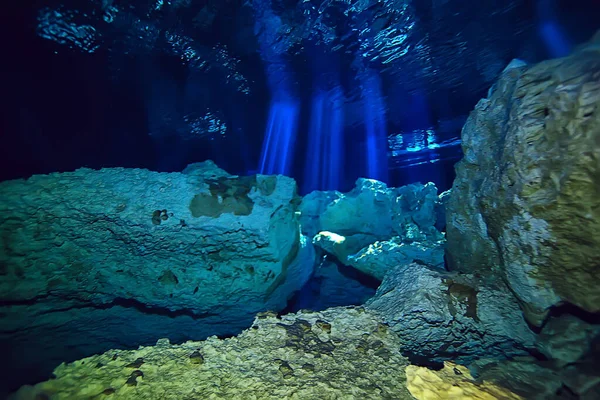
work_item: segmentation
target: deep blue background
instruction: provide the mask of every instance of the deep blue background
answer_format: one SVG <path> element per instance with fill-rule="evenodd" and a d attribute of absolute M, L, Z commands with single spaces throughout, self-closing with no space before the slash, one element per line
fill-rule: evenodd
<path fill-rule="evenodd" d="M 38 37 L 35 33 L 37 9 L 46 2 L 13 4 L 6 18 L 2 63 L 4 81 L 0 180 L 28 177 L 33 174 L 72 170 L 82 167 L 138 167 L 161 171 L 181 171 L 188 163 L 211 159 L 231 173 L 243 174 L 257 170 L 270 98 L 267 81 L 255 38 L 248 37 L 240 44 L 232 14 L 223 15 L 215 24 L 214 36 L 202 39 L 208 44 L 229 41 L 241 63 L 242 73 L 252 81 L 252 96 L 243 96 L 221 91 L 219 81 L 207 80 L 204 88 L 212 104 L 221 111 L 229 128 L 227 136 L 187 140 L 172 133 L 158 138 L 149 136 L 148 117 L 144 102 L 147 85 L 158 76 L 180 85 L 181 90 L 190 71 L 175 58 L 160 54 L 140 57 L 132 56 L 119 59 L 119 75 L 114 75 L 115 55 L 102 48 L 94 54 L 86 54 Z M 415 128 L 424 128 L 422 121 L 466 116 L 480 98 L 485 96 L 487 88 L 467 82 L 459 87 L 423 93 L 427 117 L 419 116 L 412 121 L 405 118 L 400 122 L 388 117 L 388 133 Z M 304 54 L 291 56 L 291 67 L 294 71 L 302 107 L 292 175 L 302 184 L 307 154 L 307 134 L 311 96 L 310 89 L 318 78 Z M 553 14 L 559 16 L 563 28 L 575 43 L 587 40 L 598 24 L 598 0 L 582 0 L 577 2 L 557 1 Z M 457 151 L 445 162 L 405 169 L 391 169 L 389 183 L 393 185 L 432 180 L 442 189 L 450 188 L 454 174 L 453 165 L 461 155 Z M 364 129 L 358 125 L 345 128 L 345 148 L 338 150 L 345 155 L 342 190 L 348 190 L 361 172 L 360 164 L 364 158 Z M 391 110 L 410 110 L 414 97 L 408 96 L 397 87 L 387 85 L 383 87 Z M 503 56 L 507 59 L 525 54 L 534 62 L 553 55 L 540 39 L 533 38 L 526 54 L 521 47 Z M 522 19 L 535 22 L 541 18 L 540 1 L 522 5 Z M 429 2 L 418 2 L 417 12 L 423 24 L 432 19 Z M 343 68 L 338 72 L 344 90 L 351 91 L 352 81 L 349 71 Z M 342 66 L 349 64 L 342 54 L 335 62 Z M 424 110 L 415 108 L 415 116 Z M 465 13 L 472 6 L 465 3 Z"/>

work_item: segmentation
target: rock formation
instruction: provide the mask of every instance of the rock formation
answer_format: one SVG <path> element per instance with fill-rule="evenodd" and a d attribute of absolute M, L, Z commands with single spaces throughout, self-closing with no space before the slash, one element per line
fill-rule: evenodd
<path fill-rule="evenodd" d="M 456 167 L 457 176 L 447 206 L 447 260 L 451 270 L 480 277 L 482 281 L 506 285 L 528 321 L 538 334 L 535 338 L 538 359 L 487 362 L 480 360 L 470 366 L 474 369 L 483 362 L 480 374 L 517 390 L 524 385 L 539 385 L 530 398 L 541 399 L 575 396 L 582 399 L 594 399 L 600 396 L 599 350 L 600 334 L 600 204 L 600 53 L 600 31 L 590 42 L 580 47 L 568 57 L 546 61 L 532 67 L 515 61 L 507 67 L 487 98 L 479 102 L 462 130 L 464 158 Z"/>
<path fill-rule="evenodd" d="M 366 179 L 358 179 L 355 187 L 350 193 L 344 194 L 337 192 L 313 192 L 305 197 L 300 205 L 302 232 L 313 239 L 313 243 L 328 253 L 334 255 L 342 264 L 350 266 L 381 281 L 387 272 L 395 266 L 407 264 L 416 260 L 437 267 L 443 267 L 444 236 L 436 227 L 437 219 L 442 207 L 435 185 L 431 183 L 425 185 L 413 184 L 397 188 L 389 188 L 382 182 Z"/>
<path fill-rule="evenodd" d="M 191 166 L 183 173 L 159 173 L 137 169 L 114 168 L 97 171 L 82 169 L 69 173 L 59 173 L 0 183 L 1 203 L 0 299 L 2 320 L 0 335 L 2 346 L 14 360 L 13 372 L 37 359 L 50 363 L 47 372 L 61 361 L 104 351 L 110 348 L 153 343 L 159 334 L 177 341 L 238 333 L 249 325 L 257 312 L 269 309 L 282 309 L 291 295 L 303 285 L 312 273 L 314 258 L 311 244 L 300 234 L 297 216 L 296 183 L 290 178 L 279 176 L 233 177 L 209 162 Z M 70 343 L 74 352 L 61 348 L 57 343 Z"/>
<path fill-rule="evenodd" d="M 453 270 L 477 273 L 505 281 L 520 302 L 530 323 L 540 327 L 552 307 L 568 303 L 592 313 L 600 312 L 600 213 L 600 111 L 600 33 L 590 43 L 579 48 L 569 57 L 546 61 L 530 67 L 518 66 L 505 71 L 487 99 L 480 100 L 462 131 L 464 157 L 456 167 L 457 175 L 447 209 L 448 261 Z"/>
<path fill-rule="evenodd" d="M 375 296 L 366 303 L 366 308 L 377 312 L 402 341 L 402 352 L 415 362 L 435 363 L 450 360 L 467 365 L 480 358 L 505 359 L 519 355 L 527 355 L 529 350 L 534 347 L 535 336 L 524 320 L 518 306 L 513 300 L 509 291 L 501 282 L 491 285 L 480 281 L 472 276 L 448 273 L 443 271 L 432 269 L 420 263 L 412 263 L 407 265 L 400 265 L 388 273 L 379 288 Z"/>
<path fill-rule="evenodd" d="M 56 378 L 30 387 L 23 387 L 11 400 L 31 400 L 39 398 L 69 399 L 99 396 L 104 398 L 182 399 L 191 398 L 246 399 L 330 399 L 351 398 L 380 399 L 385 398 L 412 399 L 407 389 L 404 369 L 409 363 L 399 352 L 400 343 L 397 337 L 373 314 L 361 308 L 333 308 L 323 312 L 290 314 L 280 317 L 267 313 L 258 316 L 252 327 L 236 337 L 224 340 L 212 337 L 202 342 L 187 342 L 180 345 L 171 345 L 168 340 L 160 340 L 155 346 L 141 347 L 137 350 L 125 351 L 113 350 L 68 364 L 63 364 L 54 371 Z"/>
<path fill-rule="evenodd" d="M 600 320 L 600 269 L 600 206 L 597 188 L 600 182 L 600 34 L 568 58 L 548 61 L 532 67 L 513 62 L 467 120 L 463 133 L 465 158 L 457 167 L 457 179 L 451 193 L 439 195 L 432 184 L 391 189 L 381 182 L 361 178 L 352 193 L 316 192 L 305 197 L 299 207 L 293 180 L 283 177 L 234 177 L 208 164 L 193 165 L 182 174 L 160 174 L 137 170 L 80 171 L 1 184 L 8 201 L 2 206 L 3 273 L 4 318 L 22 333 L 26 325 L 13 313 L 26 312 L 40 327 L 53 322 L 44 319 L 51 312 L 60 316 L 78 309 L 128 308 L 122 299 L 134 299 L 136 306 L 207 321 L 239 318 L 240 325 L 262 307 L 278 307 L 313 274 L 310 239 L 328 256 L 382 281 L 375 295 L 362 307 L 331 308 L 321 312 L 301 312 L 278 317 L 273 313 L 260 313 L 251 327 L 236 337 L 172 345 L 166 340 L 135 350 L 113 350 L 55 368 L 56 379 L 21 388 L 12 398 L 16 400 L 105 396 L 140 398 L 372 398 L 557 399 L 564 398 L 597 399 L 600 394 Z M 442 268 L 443 227 L 437 216 L 446 215 L 448 271 Z M 437 372 L 422 367 L 432 362 L 445 365 Z M 468 369 L 447 360 L 467 364 Z"/>
<path fill-rule="evenodd" d="M 201 342 L 190 341 L 179 345 L 171 345 L 167 339 L 160 339 L 155 345 L 128 351 L 113 350 L 57 367 L 54 373 L 57 378 L 31 386 L 24 386 L 8 400 L 30 400 L 42 398 L 65 399 L 97 397 L 102 398 L 182 399 L 189 398 L 248 399 L 395 399 L 399 400 L 441 398 L 449 391 L 462 399 L 493 399 L 493 395 L 508 399 L 521 399 L 518 395 L 491 382 L 477 382 L 462 365 L 447 364 L 443 371 L 434 372 L 422 367 L 413 366 L 398 352 L 403 343 L 375 314 L 360 307 L 332 308 L 322 312 L 304 312 L 278 317 L 274 314 L 264 313 L 257 316 L 252 327 L 236 337 L 223 340 L 211 337 Z M 430 397 L 432 393 L 441 397 Z"/>
<path fill-rule="evenodd" d="M 468 369 L 463 366 L 453 364 L 449 362 L 444 362 L 444 368 L 436 371 L 421 367 L 411 365 L 406 368 L 407 382 L 408 389 L 415 398 L 424 400 L 433 399 L 489 400 L 501 399 L 504 400 L 520 400 L 526 398 L 514 393 L 507 389 L 488 381 L 477 382 L 471 375 Z"/>

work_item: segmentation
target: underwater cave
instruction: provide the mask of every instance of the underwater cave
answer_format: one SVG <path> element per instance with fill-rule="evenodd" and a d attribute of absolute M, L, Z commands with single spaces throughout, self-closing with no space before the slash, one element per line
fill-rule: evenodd
<path fill-rule="evenodd" d="M 0 353 L 5 357 L 0 380 L 0 397 L 15 400 L 64 399 L 247 399 L 400 399 L 457 398 L 589 400 L 600 398 L 600 204 L 597 196 L 600 173 L 600 5 L 595 0 L 554 0 L 483 2 L 475 7 L 463 1 L 372 0 L 356 1 L 300 0 L 48 1 L 16 3 L 6 9 L 5 109 L 0 160 Z"/>

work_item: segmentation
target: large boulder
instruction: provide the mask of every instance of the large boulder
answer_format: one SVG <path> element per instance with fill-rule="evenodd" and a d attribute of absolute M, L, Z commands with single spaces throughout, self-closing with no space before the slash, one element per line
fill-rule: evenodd
<path fill-rule="evenodd" d="M 553 306 L 569 303 L 593 313 L 600 312 L 600 198 L 598 189 L 600 182 L 600 32 L 590 43 L 579 48 L 569 57 L 546 61 L 533 66 L 515 65 L 504 72 L 487 99 L 481 99 L 462 130 L 464 158 L 456 166 L 457 175 L 447 207 L 447 259 L 451 269 L 491 276 L 506 282 L 521 304 L 529 322 L 540 326 Z"/>
<path fill-rule="evenodd" d="M 341 263 L 352 267 L 382 282 L 387 273 L 399 265 L 405 265 L 414 262 L 418 262 L 440 269 L 444 267 L 444 255 L 445 243 L 444 239 L 436 240 L 428 240 L 417 242 L 404 242 L 395 237 L 387 241 L 378 241 L 363 248 L 357 248 L 352 242 L 353 236 L 348 239 L 334 233 L 323 231 L 314 237 L 313 242 L 316 246 L 335 256 Z"/>
<path fill-rule="evenodd" d="M 268 313 L 259 315 L 251 327 L 238 336 L 224 340 L 212 336 L 204 341 L 191 341 L 177 345 L 161 338 L 156 345 L 125 351 L 115 349 L 71 363 L 59 365 L 54 372 L 56 378 L 31 386 L 25 386 L 9 398 L 13 400 L 107 398 L 130 399 L 336 399 L 413 399 L 406 386 L 405 368 L 409 362 L 400 354 L 398 337 L 384 325 L 377 316 L 361 308 L 334 308 L 319 312 L 302 312 L 281 317 Z"/>
<path fill-rule="evenodd" d="M 396 266 L 410 263 L 416 260 L 437 267 L 444 267 L 444 235 L 438 229 L 438 217 L 443 211 L 443 204 L 437 194 L 437 189 L 433 183 L 423 184 L 413 184 L 397 188 L 388 188 L 385 183 L 374 180 L 361 178 L 357 180 L 355 189 L 346 194 L 335 192 L 313 192 L 304 198 L 300 206 L 302 231 L 313 238 L 313 244 L 335 257 L 341 263 L 354 268 L 380 281 L 390 269 Z"/>
<path fill-rule="evenodd" d="M 378 312 L 403 341 L 402 350 L 411 360 L 419 362 L 438 363 L 447 360 L 468 364 L 482 357 L 505 359 L 525 354 L 534 347 L 535 336 L 526 323 L 518 306 L 513 300 L 507 288 L 500 283 L 490 284 L 483 282 L 475 277 L 462 274 L 455 274 L 431 268 L 421 263 L 412 263 L 399 266 L 388 273 L 377 291 L 376 295 L 366 303 L 366 308 Z"/>
<path fill-rule="evenodd" d="M 361 242 L 367 245 L 378 240 L 387 240 L 393 237 L 399 237 L 405 241 L 421 240 L 429 236 L 440 237 L 439 231 L 435 227 L 437 213 L 441 203 L 437 193 L 437 189 L 433 183 L 408 185 L 397 188 L 388 188 L 386 184 L 376 180 L 361 178 L 356 181 L 355 188 L 348 193 L 332 192 L 313 192 L 305 196 L 300 206 L 302 230 L 307 236 L 313 237 L 321 231 L 329 231 L 343 236 L 362 235 Z"/>
<path fill-rule="evenodd" d="M 257 312 L 268 309 L 283 309 L 293 293 L 301 288 L 311 275 L 314 262 L 313 246 L 300 234 L 297 213 L 296 185 L 293 179 L 282 176 L 231 176 L 210 162 L 189 167 L 185 173 L 160 173 L 137 169 L 110 168 L 98 171 L 83 169 L 68 173 L 57 173 L 0 183 L 0 276 L 0 345 L 14 361 L 13 370 L 32 366 L 31 359 L 40 360 L 29 375 L 39 372 L 44 362 L 55 363 L 103 351 L 109 346 L 135 346 L 154 342 L 160 334 L 175 341 L 236 333 L 248 326 Z M 67 350 L 55 344 L 63 342 L 73 346 Z"/>

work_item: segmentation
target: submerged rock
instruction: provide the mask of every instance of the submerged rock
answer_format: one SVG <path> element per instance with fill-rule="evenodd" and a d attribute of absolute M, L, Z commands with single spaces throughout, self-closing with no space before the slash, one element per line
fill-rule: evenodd
<path fill-rule="evenodd" d="M 188 168 L 185 173 L 160 173 L 137 169 L 114 168 L 97 171 L 82 169 L 68 173 L 59 173 L 0 183 L 1 203 L 0 299 L 2 320 L 0 336 L 14 360 L 13 371 L 28 367 L 32 359 L 52 361 L 76 358 L 115 347 L 152 343 L 159 334 L 178 340 L 237 333 L 250 324 L 255 313 L 262 310 L 284 308 L 289 297 L 304 284 L 312 272 L 314 261 L 312 246 L 300 233 L 296 210 L 296 185 L 293 179 L 281 176 L 231 176 L 210 163 L 200 163 Z M 70 352 L 55 344 L 61 342 L 73 345 Z"/>
<path fill-rule="evenodd" d="M 569 303 L 593 313 L 600 312 L 600 250 L 600 197 L 598 193 L 600 177 L 600 32 L 590 43 L 581 47 L 568 57 L 546 61 L 533 66 L 516 66 L 504 72 L 489 98 L 481 100 L 471 114 L 462 132 L 464 158 L 456 167 L 457 175 L 447 209 L 448 261 L 453 270 L 490 275 L 507 283 L 520 302 L 530 323 L 540 327 L 552 306 Z"/>
<path fill-rule="evenodd" d="M 329 399 L 352 398 L 375 399 L 413 399 L 407 389 L 404 368 L 409 364 L 399 351 L 400 341 L 375 315 L 361 308 L 335 308 L 320 312 L 299 313 L 278 317 L 268 314 L 258 316 L 252 327 L 236 337 L 223 340 L 211 337 L 201 342 L 187 342 L 180 345 L 171 345 L 168 340 L 160 340 L 156 345 L 129 351 L 113 350 L 57 367 L 54 372 L 56 378 L 36 385 L 23 387 L 10 398 L 14 400 L 27 400 L 45 397 L 56 399 L 88 398 L 108 392 L 118 398 L 168 399 L 201 398 L 244 399 Z M 137 371 L 127 366 L 143 358 L 143 363 Z"/>
<path fill-rule="evenodd" d="M 535 336 L 528 327 L 517 304 L 513 300 L 507 289 L 500 284 L 492 286 L 484 284 L 473 277 L 447 273 L 416 263 L 396 267 L 386 275 L 375 296 L 366 303 L 366 308 L 377 312 L 402 339 L 402 352 L 415 362 L 438 363 L 447 360 L 468 364 L 482 357 L 504 359 L 519 355 L 527 354 L 527 350 L 533 348 Z"/>
<path fill-rule="evenodd" d="M 403 243 L 396 237 L 391 240 L 372 243 L 366 247 L 357 249 L 352 242 L 352 237 L 347 241 L 345 237 L 329 232 L 320 232 L 313 240 L 314 244 L 334 256 L 345 265 L 351 266 L 362 272 L 382 281 L 387 273 L 396 266 L 409 264 L 413 262 L 418 262 L 438 268 L 443 268 L 445 243 L 444 239 L 428 241 Z"/>
<path fill-rule="evenodd" d="M 385 183 L 370 179 L 361 178 L 356 181 L 355 189 L 346 194 L 335 192 L 313 192 L 305 196 L 300 206 L 302 230 L 308 237 L 313 237 L 321 231 L 329 231 L 343 236 L 362 235 L 365 246 L 378 240 L 387 240 L 396 236 L 406 241 L 419 240 L 429 236 L 439 237 L 439 231 L 435 228 L 436 220 L 436 212 L 441 204 L 437 194 L 437 189 L 433 183 L 408 185 L 397 188 L 388 188 Z"/>
<path fill-rule="evenodd" d="M 573 315 L 566 314 L 559 317 L 550 318 L 542 330 L 536 344 L 538 350 L 554 363 L 557 367 L 563 367 L 577 362 L 589 354 L 592 349 L 591 343 L 595 340 L 600 340 L 600 325 L 596 325 L 590 324 Z"/>
<path fill-rule="evenodd" d="M 414 184 L 396 188 L 388 188 L 383 182 L 367 179 L 358 179 L 355 187 L 348 195 L 337 192 L 314 192 L 306 196 L 300 204 L 302 231 L 312 237 L 314 244 L 335 257 L 343 264 L 350 266 L 381 281 L 387 272 L 395 266 L 418 261 L 437 267 L 443 267 L 444 235 L 436 228 L 438 215 L 443 215 L 443 205 L 434 184 Z"/>
<path fill-rule="evenodd" d="M 410 392 L 415 398 L 424 400 L 435 399 L 487 400 L 499 399 L 508 400 L 520 400 L 525 398 L 515 393 L 492 382 L 486 381 L 479 382 L 472 377 L 468 369 L 463 366 L 448 362 L 445 362 L 443 368 L 437 371 L 417 366 L 411 365 L 406 368 L 407 386 Z"/>

